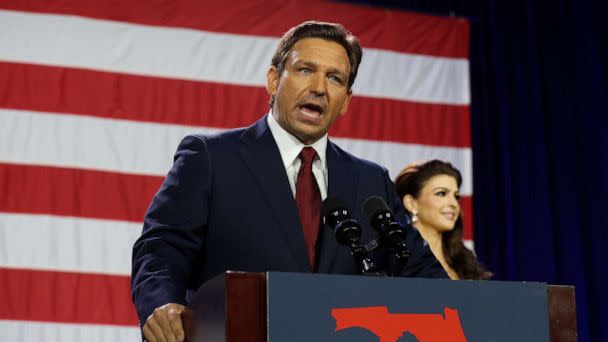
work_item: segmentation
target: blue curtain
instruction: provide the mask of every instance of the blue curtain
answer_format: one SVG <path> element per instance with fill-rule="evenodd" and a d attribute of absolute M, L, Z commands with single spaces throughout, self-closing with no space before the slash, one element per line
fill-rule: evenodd
<path fill-rule="evenodd" d="M 576 288 L 579 341 L 608 341 L 607 314 L 601 307 L 608 302 L 608 295 L 601 286 L 608 283 L 605 263 L 608 258 L 603 250 L 608 242 L 608 137 L 604 132 L 608 127 L 606 102 L 608 95 L 606 54 L 608 25 L 601 23 L 607 9 L 591 3 L 559 1 L 545 3 L 529 1 L 488 2 L 473 21 L 471 54 L 473 147 L 474 163 L 475 237 L 478 254 L 496 273 L 498 279 L 540 281 L 556 284 L 573 284 Z"/>
<path fill-rule="evenodd" d="M 511 0 L 437 1 L 379 1 L 384 6 L 437 14 L 469 17 L 471 24 L 471 68 L 474 177 L 475 244 L 479 258 L 493 271 L 497 280 L 539 281 L 555 284 L 568 284 L 576 286 L 577 322 L 580 341 L 608 341 L 608 313 L 601 308 L 608 305 L 608 291 L 602 287 L 608 283 L 607 267 L 608 221 L 608 23 L 608 4 L 604 1 L 545 1 Z M 378 1 L 358 1 L 378 6 Z"/>

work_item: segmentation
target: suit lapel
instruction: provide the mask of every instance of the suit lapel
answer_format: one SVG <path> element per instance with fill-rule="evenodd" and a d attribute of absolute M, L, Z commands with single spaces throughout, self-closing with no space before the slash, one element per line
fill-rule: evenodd
<path fill-rule="evenodd" d="M 359 209 L 356 208 L 357 184 L 359 175 L 358 170 L 355 166 L 350 157 L 346 155 L 331 142 L 328 142 L 326 155 L 328 172 L 328 197 L 338 197 L 347 205 L 349 210 L 354 211 Z M 339 245 L 335 239 L 332 229 L 325 225 L 321 228 L 320 239 L 321 244 L 319 250 L 318 271 L 321 273 L 331 273 L 337 258 L 352 258 L 350 255 L 345 253 L 338 256 Z"/>
<path fill-rule="evenodd" d="M 278 234 L 286 241 L 301 272 L 310 272 L 310 266 L 308 260 L 305 242 L 295 202 L 278 148 L 266 121 L 266 115 L 246 130 L 241 137 L 243 143 L 240 152 L 243 159 L 253 175 L 273 212 L 278 223 Z"/>

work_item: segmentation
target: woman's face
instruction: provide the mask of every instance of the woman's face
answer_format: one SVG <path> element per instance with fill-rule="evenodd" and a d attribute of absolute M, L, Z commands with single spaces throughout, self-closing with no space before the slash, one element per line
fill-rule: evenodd
<path fill-rule="evenodd" d="M 456 178 L 446 175 L 437 175 L 430 178 L 423 187 L 418 198 L 413 200 L 414 208 L 418 215 L 419 223 L 425 227 L 431 228 L 441 233 L 452 230 L 456 221 L 460 214 L 460 207 L 459 200 L 460 196 Z"/>

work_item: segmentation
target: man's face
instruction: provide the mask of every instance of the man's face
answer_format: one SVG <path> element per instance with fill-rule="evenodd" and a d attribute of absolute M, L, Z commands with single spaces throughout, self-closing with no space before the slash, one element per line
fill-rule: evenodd
<path fill-rule="evenodd" d="M 309 145 L 325 135 L 337 117 L 345 113 L 352 94 L 347 89 L 350 65 L 346 51 L 341 45 L 335 42 L 317 38 L 305 38 L 294 44 L 285 61 L 283 70 L 280 76 L 276 67 L 271 67 L 267 74 L 267 91 L 276 98 L 273 107 L 273 115 L 279 124 L 303 143 Z"/>

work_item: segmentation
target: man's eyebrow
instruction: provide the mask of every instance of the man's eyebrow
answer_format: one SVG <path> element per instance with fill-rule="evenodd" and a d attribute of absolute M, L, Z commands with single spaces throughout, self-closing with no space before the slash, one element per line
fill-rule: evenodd
<path fill-rule="evenodd" d="M 313 62 L 305 60 L 298 59 L 292 64 L 297 65 L 314 66 L 312 67 L 317 66 L 317 64 Z"/>
<path fill-rule="evenodd" d="M 331 68 L 328 70 L 332 73 L 337 74 L 343 77 L 348 77 L 348 73 L 347 73 L 335 68 Z"/>
<path fill-rule="evenodd" d="M 301 65 L 313 68 L 317 68 L 318 64 L 315 63 L 310 61 L 304 60 L 298 60 L 294 62 L 294 65 Z M 334 73 L 339 75 L 343 77 L 347 77 L 347 73 L 336 68 L 330 68 L 327 70 L 331 73 Z"/>

